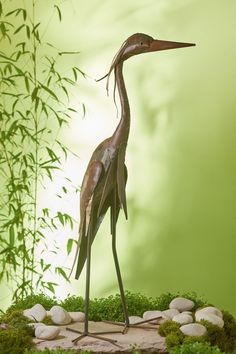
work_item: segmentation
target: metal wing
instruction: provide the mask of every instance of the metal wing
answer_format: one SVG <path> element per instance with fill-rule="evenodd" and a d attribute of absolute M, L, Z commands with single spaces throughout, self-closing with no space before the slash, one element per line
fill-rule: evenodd
<path fill-rule="evenodd" d="M 83 257 L 83 253 L 81 249 L 81 245 L 86 237 L 89 223 L 90 223 L 91 209 L 92 202 L 95 189 L 98 184 L 102 174 L 103 170 L 103 164 L 99 161 L 94 161 L 89 165 L 84 177 L 81 190 L 80 201 L 80 216 L 79 237 L 76 252 L 70 275 L 73 271 L 75 264 L 77 260 L 78 254 L 82 252 L 82 255 L 79 255 L 79 258 Z"/>

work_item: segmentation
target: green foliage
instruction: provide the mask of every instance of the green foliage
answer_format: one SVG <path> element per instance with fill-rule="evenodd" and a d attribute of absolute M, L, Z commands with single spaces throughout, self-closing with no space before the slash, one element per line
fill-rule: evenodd
<path fill-rule="evenodd" d="M 72 296 L 68 296 L 66 299 L 61 302 L 61 306 L 67 311 L 71 312 L 76 311 L 84 311 L 84 300 L 81 296 L 77 296 L 73 295 Z"/>
<path fill-rule="evenodd" d="M 121 299 L 119 294 L 115 295 L 111 295 L 106 298 L 102 298 L 91 300 L 90 307 L 90 319 L 96 321 L 105 320 L 124 321 Z M 128 309 L 130 316 L 135 315 L 142 316 L 145 311 L 154 309 L 153 299 L 140 294 L 136 294 L 126 291 L 125 293 L 127 304 Z"/>
<path fill-rule="evenodd" d="M 178 333 L 180 332 L 179 327 L 180 329 L 180 324 L 177 323 L 173 321 L 170 320 L 165 322 L 160 325 L 158 331 L 160 335 L 165 337 L 166 336 L 169 334 L 174 333 Z"/>
<path fill-rule="evenodd" d="M 31 322 L 27 317 L 25 317 L 22 312 L 23 311 L 15 310 L 13 311 L 9 311 L 5 314 L 0 317 L 0 323 L 5 323 L 10 325 L 10 327 L 15 327 L 13 328 L 24 330 L 28 335 L 33 336 L 34 334 L 34 330 L 27 324 Z"/>
<path fill-rule="evenodd" d="M 12 305 L 8 308 L 7 312 L 11 312 L 10 313 L 15 310 L 23 310 L 28 309 L 34 306 L 35 304 L 40 303 L 46 310 L 50 310 L 52 306 L 60 304 L 59 303 L 59 301 L 54 297 L 52 298 L 42 293 L 34 295 L 29 295 L 27 296 L 23 299 L 19 299 L 18 301 L 14 301 Z"/>
<path fill-rule="evenodd" d="M 169 352 L 171 354 L 224 354 L 218 347 L 214 346 L 214 347 L 209 343 L 204 343 L 196 341 L 195 342 L 189 343 L 184 343 L 184 344 L 180 346 L 176 346 L 170 349 Z"/>
<path fill-rule="evenodd" d="M 0 353 L 3 354 L 22 354 L 24 353 L 26 349 L 34 347 L 33 346 L 33 342 L 32 338 L 25 330 L 18 328 L 16 328 L 12 327 L 12 328 L 5 330 L 0 330 Z"/>
<path fill-rule="evenodd" d="M 49 290 L 53 293 L 56 283 L 44 281 L 45 274 L 49 271 L 53 271 L 68 281 L 65 270 L 58 264 L 54 269 L 51 264 L 45 261 L 45 253 L 57 253 L 56 245 L 50 251 L 45 241 L 45 231 L 53 233 L 59 227 L 68 225 L 71 229 L 75 220 L 69 215 L 58 210 L 53 216 L 48 208 L 39 209 L 38 202 L 38 187 L 44 183 L 46 177 L 53 181 L 54 172 L 60 169 L 62 161 L 66 158 L 69 151 L 58 138 L 60 128 L 68 125 L 72 114 L 77 114 L 76 110 L 68 105 L 71 89 L 77 86 L 77 74 L 81 73 L 79 68 L 75 67 L 70 68 L 65 76 L 64 69 L 60 67 L 60 59 L 63 53 L 58 51 L 52 44 L 43 40 L 47 29 L 47 22 L 37 20 L 37 12 L 39 4 L 36 0 L 32 0 L 29 5 L 24 4 L 20 8 L 17 1 L 6 2 L 0 2 L 0 38 L 1 42 L 0 65 L 0 172 L 1 178 L 0 197 L 0 281 L 5 279 L 12 284 L 15 290 L 13 298 L 17 300 L 41 288 Z M 62 20 L 60 7 L 48 2 L 48 12 Z M 39 257 L 35 258 L 35 250 L 40 244 L 43 251 Z M 63 185 L 61 193 L 67 193 L 67 188 Z M 68 254 L 71 250 L 72 240 L 68 247 Z"/>

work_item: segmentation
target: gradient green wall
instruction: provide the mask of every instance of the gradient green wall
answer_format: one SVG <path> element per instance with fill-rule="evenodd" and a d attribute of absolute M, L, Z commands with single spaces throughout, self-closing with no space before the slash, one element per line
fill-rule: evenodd
<path fill-rule="evenodd" d="M 235 279 L 236 257 L 236 185 L 235 181 L 236 167 L 235 157 L 236 149 L 235 131 L 236 127 L 236 63 L 235 24 L 236 2 L 232 0 L 226 2 L 211 0 L 207 1 L 199 0 L 151 0 L 147 1 L 127 0 L 80 1 L 61 1 L 63 32 L 52 19 L 48 28 L 48 39 L 64 50 L 81 50 L 81 55 L 73 62 L 90 75 L 90 79 L 80 83 L 81 94 L 78 100 L 86 103 L 87 117 L 72 122 L 71 130 L 64 133 L 65 142 L 81 156 L 79 161 L 72 160 L 67 168 L 70 175 L 80 183 L 90 155 L 97 143 L 111 134 L 118 121 L 111 97 L 106 97 L 105 82 L 95 83 L 94 78 L 98 78 L 105 74 L 115 53 L 126 38 L 136 32 L 144 32 L 156 38 L 197 43 L 196 47 L 143 55 L 132 59 L 125 64 L 125 76 L 130 100 L 132 124 L 127 156 L 129 178 L 127 187 L 129 214 L 128 223 L 121 217 L 118 231 L 121 265 L 126 289 L 154 295 L 169 291 L 194 291 L 204 296 L 211 302 L 236 314 L 236 284 Z M 99 296 L 118 291 L 111 253 L 108 220 L 102 226 L 93 248 L 92 295 Z M 70 292 L 84 294 L 84 278 L 80 281 L 72 281 Z M 47 16 L 47 6 L 42 3 L 39 16 Z M 78 203 L 74 202 L 73 212 L 78 215 Z"/>

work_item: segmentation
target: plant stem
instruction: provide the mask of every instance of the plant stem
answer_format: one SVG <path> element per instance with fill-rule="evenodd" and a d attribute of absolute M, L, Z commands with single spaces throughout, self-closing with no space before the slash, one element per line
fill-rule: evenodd
<path fill-rule="evenodd" d="M 33 222 L 33 241 L 31 255 L 32 263 L 31 268 L 32 266 L 32 270 L 34 270 L 35 264 L 35 250 L 37 234 L 37 206 L 38 184 L 38 122 L 38 115 L 36 105 L 35 107 L 34 123 L 35 135 L 35 159 L 34 182 L 34 199 Z M 33 36 L 33 72 L 34 88 L 36 88 L 37 84 L 37 50 L 35 34 Z M 35 23 L 35 8 L 36 0 L 33 0 L 33 22 L 32 24 L 34 29 Z M 31 293 L 33 293 L 34 273 L 35 272 L 31 271 Z"/>

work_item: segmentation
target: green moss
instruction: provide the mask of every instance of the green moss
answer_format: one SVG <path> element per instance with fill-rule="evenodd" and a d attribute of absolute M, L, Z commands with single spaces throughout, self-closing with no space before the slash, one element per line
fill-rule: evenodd
<path fill-rule="evenodd" d="M 41 322 L 44 323 L 46 325 L 54 325 L 54 324 L 50 315 L 47 315 L 43 321 Z"/>
<path fill-rule="evenodd" d="M 199 337 L 193 336 L 184 336 L 183 343 L 193 343 L 197 342 L 204 343 L 208 341 L 208 336 L 206 335 L 204 336 L 197 336 Z"/>
<path fill-rule="evenodd" d="M 236 323 L 234 317 L 228 313 L 224 312 L 223 318 L 225 322 L 223 329 L 219 327 L 210 323 L 210 322 L 203 320 L 199 321 L 207 328 L 207 337 L 209 342 L 214 346 L 218 346 L 221 350 L 229 353 L 233 352 L 236 347 L 236 338 L 235 334 L 236 328 Z"/>
<path fill-rule="evenodd" d="M 236 321 L 234 317 L 229 313 L 225 311 L 223 311 L 224 329 L 225 334 L 227 338 L 227 347 L 223 350 L 231 352 L 236 349 Z"/>
<path fill-rule="evenodd" d="M 182 344 L 183 336 L 179 335 L 181 334 L 177 332 L 175 332 L 168 334 L 166 337 L 166 343 L 168 350 L 169 351 L 172 347 L 179 346 Z"/>
<path fill-rule="evenodd" d="M 27 317 L 24 316 L 22 311 L 18 310 L 12 310 L 14 311 L 9 311 L 5 314 L 0 317 L 0 322 L 2 323 L 6 323 L 10 325 L 12 327 L 24 330 L 28 335 L 33 336 L 34 334 L 34 329 L 27 324 L 31 322 Z"/>
<path fill-rule="evenodd" d="M 33 347 L 33 342 L 32 337 L 24 330 L 19 328 L 15 328 L 13 327 L 6 330 L 4 330 L 0 331 L 0 353 L 3 354 L 23 354 L 26 349 Z"/>
<path fill-rule="evenodd" d="M 177 347 L 177 346 L 170 349 L 169 352 L 171 354 L 225 354 L 217 347 L 212 347 L 210 343 L 196 342 L 197 341 L 190 343 L 185 343 L 182 345 Z"/>
<path fill-rule="evenodd" d="M 179 327 L 180 329 L 180 325 L 177 323 L 173 321 L 169 320 L 160 325 L 158 331 L 160 335 L 165 337 L 166 336 L 169 334 L 175 333 L 179 333 L 180 332 Z"/>

